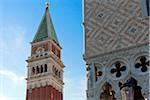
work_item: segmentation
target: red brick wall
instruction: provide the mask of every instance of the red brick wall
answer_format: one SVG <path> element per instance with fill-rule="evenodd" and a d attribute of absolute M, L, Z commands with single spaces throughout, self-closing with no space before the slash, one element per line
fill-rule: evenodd
<path fill-rule="evenodd" d="M 51 86 L 47 86 L 43 87 L 35 88 L 30 91 L 27 89 L 26 100 L 63 100 L 63 94 Z"/>
<path fill-rule="evenodd" d="M 40 47 L 42 45 L 46 52 L 47 51 L 49 50 L 49 43 L 47 42 L 39 45 L 36 45 L 32 46 L 32 54 L 35 54 L 38 47 Z"/>
<path fill-rule="evenodd" d="M 61 53 L 60 55 L 60 51 L 53 43 L 52 46 L 52 51 L 59 59 L 60 57 Z M 56 53 L 57 51 L 57 55 Z"/>
<path fill-rule="evenodd" d="M 35 54 L 36 51 L 38 47 L 36 46 L 32 46 L 32 53 L 30 54 Z"/>

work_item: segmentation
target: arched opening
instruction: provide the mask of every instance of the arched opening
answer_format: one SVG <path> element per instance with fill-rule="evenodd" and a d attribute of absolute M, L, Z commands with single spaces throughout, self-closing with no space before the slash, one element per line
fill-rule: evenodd
<path fill-rule="evenodd" d="M 56 76 L 56 68 L 54 68 L 54 73 Z"/>
<path fill-rule="evenodd" d="M 58 49 L 57 54 L 57 55 L 60 59 L 60 51 Z"/>
<path fill-rule="evenodd" d="M 102 93 L 100 95 L 100 100 L 116 100 L 115 95 L 114 97 L 115 92 L 112 90 L 112 86 L 107 82 L 103 85 L 102 89 Z"/>
<path fill-rule="evenodd" d="M 37 65 L 36 70 L 37 75 L 39 72 L 39 67 Z"/>
<path fill-rule="evenodd" d="M 55 75 L 58 76 L 58 70 L 56 68 Z"/>
<path fill-rule="evenodd" d="M 47 64 L 45 64 L 44 67 L 44 72 L 47 72 Z"/>
<path fill-rule="evenodd" d="M 35 69 L 36 68 L 32 67 L 32 74 L 35 74 Z"/>
<path fill-rule="evenodd" d="M 61 78 L 61 75 L 59 71 L 59 78 Z"/>
<path fill-rule="evenodd" d="M 41 73 L 43 73 L 43 65 L 41 65 L 41 69 L 40 67 L 41 70 Z"/>
<path fill-rule="evenodd" d="M 53 65 L 52 69 L 53 73 L 55 69 L 54 70 L 54 65 Z"/>
<path fill-rule="evenodd" d="M 52 43 L 52 51 L 55 55 L 55 49 L 56 49 L 54 45 Z"/>

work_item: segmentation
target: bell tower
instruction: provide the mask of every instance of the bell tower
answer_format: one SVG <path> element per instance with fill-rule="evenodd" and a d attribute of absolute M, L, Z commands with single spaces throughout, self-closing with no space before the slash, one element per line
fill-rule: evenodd
<path fill-rule="evenodd" d="M 62 49 L 60 45 L 54 28 L 51 17 L 49 11 L 49 3 L 46 3 L 46 6 L 44 15 L 40 24 L 33 40 L 31 43 L 31 56 L 26 60 L 28 64 L 27 69 L 28 69 L 27 82 L 27 87 L 26 100 L 63 100 L 63 78 L 64 66 L 61 60 L 61 49 Z"/>

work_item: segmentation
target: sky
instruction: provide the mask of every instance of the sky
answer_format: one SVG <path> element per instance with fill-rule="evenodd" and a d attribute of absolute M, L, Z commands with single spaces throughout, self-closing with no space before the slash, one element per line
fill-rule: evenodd
<path fill-rule="evenodd" d="M 0 100 L 25 100 L 26 94 L 26 80 L 25 80 L 27 73 L 27 64 L 25 60 L 30 56 L 31 51 L 31 47 L 30 43 L 32 40 L 37 30 L 39 24 L 45 11 L 45 4 L 46 0 L 0 0 Z M 84 47 L 83 42 L 82 19 L 82 0 L 50 0 L 50 12 L 58 39 L 62 48 L 62 60 L 65 66 L 64 73 L 64 83 L 65 81 L 64 90 L 64 100 L 86 100 L 86 78 L 85 65 L 83 59 Z"/>

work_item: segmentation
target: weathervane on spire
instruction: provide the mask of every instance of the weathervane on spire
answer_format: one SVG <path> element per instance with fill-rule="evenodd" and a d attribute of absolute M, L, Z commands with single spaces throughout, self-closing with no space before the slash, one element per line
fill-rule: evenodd
<path fill-rule="evenodd" d="M 49 2 L 51 1 L 47 0 L 46 1 L 46 8 L 48 8 L 50 3 Z"/>

